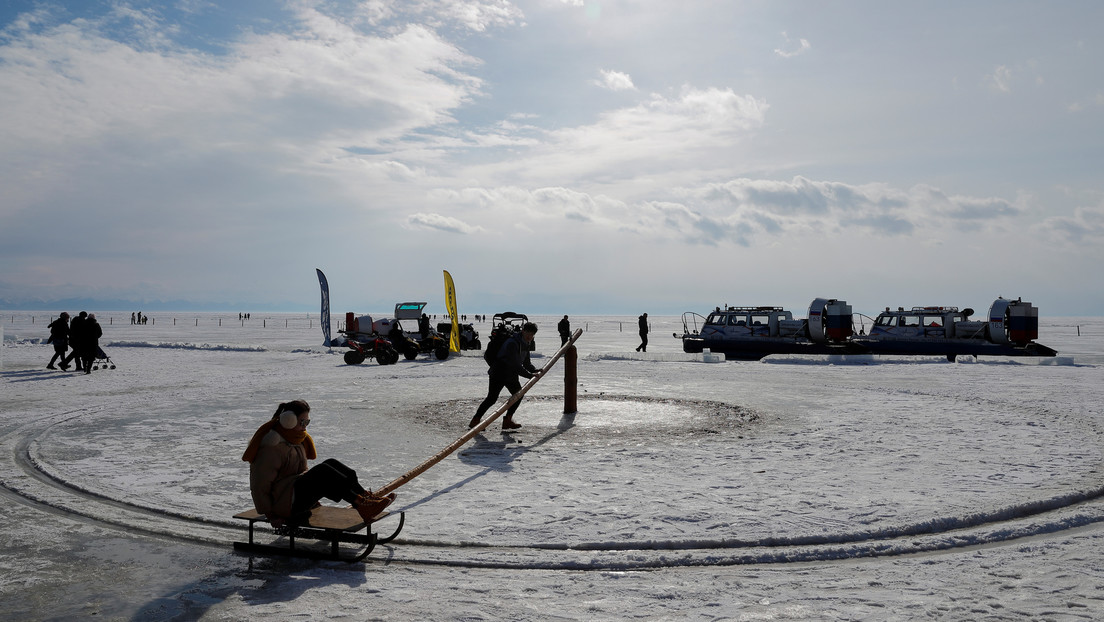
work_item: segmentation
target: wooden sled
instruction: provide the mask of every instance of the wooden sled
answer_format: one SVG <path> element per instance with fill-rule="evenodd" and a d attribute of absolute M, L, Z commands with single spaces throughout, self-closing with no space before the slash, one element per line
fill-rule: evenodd
<path fill-rule="evenodd" d="M 235 550 L 315 559 L 338 560 L 354 563 L 362 560 L 370 554 L 377 544 L 386 544 L 395 539 L 401 531 L 405 522 L 405 513 L 399 513 L 399 525 L 390 536 L 381 539 L 372 529 L 372 524 L 389 516 L 391 512 L 383 511 L 366 523 L 354 507 L 342 508 L 330 506 L 320 506 L 312 510 L 308 520 L 274 529 L 275 535 L 287 538 L 287 546 L 256 543 L 254 535 L 254 528 L 257 522 L 268 523 L 268 519 L 254 509 L 236 514 L 233 518 L 249 521 L 248 542 L 234 542 Z M 306 539 L 330 543 L 329 552 L 313 548 L 301 548 L 296 546 L 296 539 Z M 339 544 L 344 542 L 364 546 L 363 550 L 351 556 L 341 554 Z M 364 528 L 365 533 L 359 533 Z"/>

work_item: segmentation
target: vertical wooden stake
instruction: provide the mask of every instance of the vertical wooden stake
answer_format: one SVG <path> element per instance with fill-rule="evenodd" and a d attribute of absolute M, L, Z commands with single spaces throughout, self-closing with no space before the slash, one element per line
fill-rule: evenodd
<path fill-rule="evenodd" d="M 577 412 L 577 349 L 572 343 L 567 349 L 564 355 L 564 414 L 573 414 Z"/>

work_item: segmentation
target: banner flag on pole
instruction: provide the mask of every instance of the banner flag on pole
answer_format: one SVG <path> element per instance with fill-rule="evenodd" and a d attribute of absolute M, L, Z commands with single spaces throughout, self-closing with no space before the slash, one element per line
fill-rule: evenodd
<path fill-rule="evenodd" d="M 330 307 L 328 282 L 325 276 L 321 270 L 316 268 L 321 290 L 321 314 L 320 323 L 325 339 L 324 346 L 330 347 L 331 343 Z"/>
<path fill-rule="evenodd" d="M 449 339 L 449 346 L 450 352 L 456 353 L 460 352 L 460 344 L 459 325 L 457 313 L 457 305 L 455 289 L 453 279 L 447 270 L 444 270 L 444 276 L 446 305 L 447 311 L 451 318 L 452 326 Z"/>

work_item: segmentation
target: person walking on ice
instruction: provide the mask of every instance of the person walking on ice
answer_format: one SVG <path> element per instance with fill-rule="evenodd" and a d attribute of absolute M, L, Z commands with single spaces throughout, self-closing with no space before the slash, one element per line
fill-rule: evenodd
<path fill-rule="evenodd" d="M 641 344 L 636 349 L 637 352 L 645 352 L 648 344 L 648 336 L 649 328 L 647 319 L 648 315 L 647 313 L 643 313 L 638 319 L 639 333 L 641 340 Z"/>
<path fill-rule="evenodd" d="M 48 369 L 56 369 L 54 363 L 60 359 L 60 366 L 63 371 L 69 368 L 66 362 L 66 351 L 68 350 L 69 336 L 69 314 L 66 312 L 61 312 L 60 317 L 49 324 L 50 336 L 48 343 L 52 343 L 55 352 L 47 366 Z"/>
<path fill-rule="evenodd" d="M 570 338 L 571 334 L 570 323 L 568 315 L 564 315 L 562 320 L 560 320 L 557 326 L 558 332 L 561 338 L 561 346 L 565 345 Z"/>
<path fill-rule="evenodd" d="M 529 348 L 534 339 L 538 329 L 533 322 L 525 322 L 521 329 L 506 339 L 497 352 L 488 370 L 489 378 L 488 394 L 479 406 L 469 425 L 469 429 L 477 426 L 486 412 L 497 400 L 503 388 L 507 388 L 511 396 L 522 389 L 519 377 L 532 378 L 541 376 L 541 372 L 534 367 L 530 361 Z M 522 400 L 518 400 L 509 408 L 502 422 L 502 430 L 519 429 L 521 424 L 514 422 L 513 417 Z"/>

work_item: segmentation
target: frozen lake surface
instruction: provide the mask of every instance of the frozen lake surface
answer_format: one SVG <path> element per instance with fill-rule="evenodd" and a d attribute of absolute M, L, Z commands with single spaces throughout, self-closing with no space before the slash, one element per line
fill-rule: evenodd
<path fill-rule="evenodd" d="M 282 400 L 307 399 L 320 458 L 335 457 L 355 467 L 366 485 L 379 488 L 459 437 L 486 389 L 486 365 L 478 351 L 440 361 L 424 357 L 390 366 L 343 364 L 343 349 L 324 348 L 316 314 L 154 314 L 150 325 L 130 326 L 130 313 L 97 313 L 105 330 L 101 344 L 118 368 L 86 375 L 43 369 L 53 350 L 44 343 L 50 313 L 4 312 L 0 370 L 4 457 L 0 466 L 5 522 L 0 531 L 0 605 L 20 620 L 96 616 L 108 619 L 605 619 L 1094 619 L 1104 600 L 1104 449 L 1104 318 L 1042 318 L 1039 342 L 1060 351 L 1057 359 L 995 359 L 770 357 L 760 362 L 706 363 L 681 351 L 679 317 L 653 317 L 648 353 L 637 353 L 636 317 L 571 317 L 584 332 L 578 343 L 578 413 L 563 414 L 563 363 L 533 388 L 517 414 L 522 430 L 504 435 L 497 425 L 401 489 L 394 509 L 407 512 L 402 536 L 358 565 L 241 556 L 229 547 L 245 530 L 229 516 L 250 506 L 246 464 L 239 459 L 250 436 Z M 536 366 L 558 347 L 554 317 L 538 316 Z M 485 342 L 489 323 L 475 323 Z"/>

